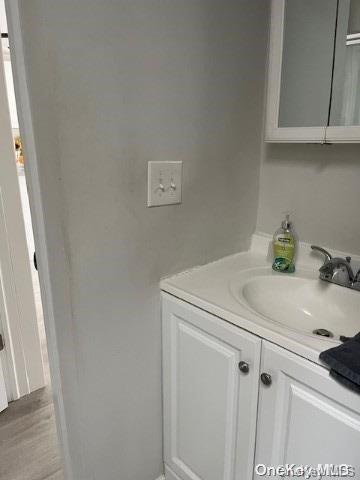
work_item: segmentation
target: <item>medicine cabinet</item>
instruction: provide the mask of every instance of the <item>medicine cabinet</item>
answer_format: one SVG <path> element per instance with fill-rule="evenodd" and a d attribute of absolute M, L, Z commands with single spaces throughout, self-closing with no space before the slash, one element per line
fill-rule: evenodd
<path fill-rule="evenodd" d="M 271 17 L 267 101 L 266 129 L 265 138 L 267 142 L 326 143 L 360 143 L 360 0 L 271 0 Z"/>

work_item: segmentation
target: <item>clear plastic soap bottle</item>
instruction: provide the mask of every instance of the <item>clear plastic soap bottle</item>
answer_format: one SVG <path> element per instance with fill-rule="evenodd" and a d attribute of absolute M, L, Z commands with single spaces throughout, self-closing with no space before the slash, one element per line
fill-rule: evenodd
<path fill-rule="evenodd" d="M 290 219 L 290 214 L 286 213 L 285 219 L 282 221 L 281 226 L 275 233 L 273 237 L 273 262 L 272 267 L 275 271 L 287 273 L 293 273 L 295 270 L 295 257 L 297 245 L 297 237 Z"/>

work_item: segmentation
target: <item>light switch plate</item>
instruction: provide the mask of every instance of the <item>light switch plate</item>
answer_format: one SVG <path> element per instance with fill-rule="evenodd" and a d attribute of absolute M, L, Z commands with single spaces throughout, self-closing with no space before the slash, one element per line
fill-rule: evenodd
<path fill-rule="evenodd" d="M 182 171 L 182 161 L 170 161 L 166 162 L 156 161 L 150 161 L 148 164 L 148 207 L 175 204 L 181 203 Z"/>

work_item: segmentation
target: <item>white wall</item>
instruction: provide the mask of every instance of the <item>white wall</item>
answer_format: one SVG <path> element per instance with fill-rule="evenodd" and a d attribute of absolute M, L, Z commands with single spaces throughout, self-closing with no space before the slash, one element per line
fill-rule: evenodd
<path fill-rule="evenodd" d="M 275 144 L 265 146 L 261 169 L 259 205 L 257 230 L 272 234 L 279 226 L 285 210 L 291 210 L 300 240 L 352 253 L 360 254 L 360 221 L 358 196 L 360 181 L 360 145 L 315 145 Z"/>
<path fill-rule="evenodd" d="M 63 389 L 76 480 L 153 480 L 162 472 L 161 371 L 160 307 L 158 282 L 161 277 L 247 248 L 256 222 L 265 54 L 267 37 L 267 3 L 260 0 L 105 0 L 64 0 L 59 2 L 44 0 L 20 1 L 28 81 L 39 162 L 53 282 L 56 286 L 59 252 L 51 250 L 53 232 L 60 231 L 66 240 L 63 249 L 68 266 L 71 318 L 56 316 Z M 146 174 L 148 160 L 182 160 L 184 166 L 183 205 L 146 209 Z M 60 311 L 66 284 L 54 289 L 56 308 Z"/>

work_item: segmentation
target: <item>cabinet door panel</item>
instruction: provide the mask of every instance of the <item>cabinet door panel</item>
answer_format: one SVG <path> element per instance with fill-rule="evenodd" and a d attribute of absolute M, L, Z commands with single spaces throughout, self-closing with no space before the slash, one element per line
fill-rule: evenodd
<path fill-rule="evenodd" d="M 265 341 L 263 345 L 261 371 L 272 375 L 272 385 L 266 386 L 261 384 L 260 392 L 256 455 L 256 464 L 263 464 L 270 466 L 289 464 L 318 466 L 320 464 L 348 464 L 354 466 L 359 473 L 360 469 L 359 447 L 360 443 L 360 397 L 337 383 L 330 377 L 327 370 Z"/>
<path fill-rule="evenodd" d="M 164 295 L 163 304 L 164 385 L 164 419 L 165 463 L 183 480 L 243 480 L 252 478 L 256 417 L 260 347 L 261 343 L 259 339 L 217 318 L 187 304 Z M 238 364 L 240 360 L 248 362 L 250 366 L 249 374 L 244 374 L 239 371 Z"/>

